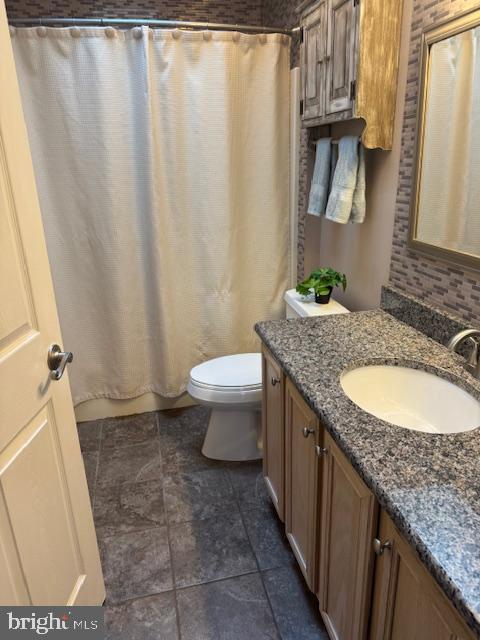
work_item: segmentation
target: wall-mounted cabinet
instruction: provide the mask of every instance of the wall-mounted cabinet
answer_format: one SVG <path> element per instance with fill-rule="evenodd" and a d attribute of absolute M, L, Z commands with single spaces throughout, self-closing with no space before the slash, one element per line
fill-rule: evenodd
<path fill-rule="evenodd" d="M 307 0 L 298 6 L 302 31 L 301 58 L 303 121 L 304 126 L 318 126 L 361 117 L 366 123 L 362 138 L 363 144 L 368 148 L 392 149 L 397 86 L 401 20 L 403 2 L 399 0 L 318 0 L 314 2 Z"/>
<path fill-rule="evenodd" d="M 263 421 L 264 473 L 268 491 L 281 518 L 285 517 L 285 532 L 310 590 L 317 594 L 320 611 L 330 638 L 336 640 L 471 640 L 475 637 L 410 547 L 397 530 L 386 513 L 380 510 L 376 499 L 291 381 L 284 373 L 269 351 L 263 347 Z"/>

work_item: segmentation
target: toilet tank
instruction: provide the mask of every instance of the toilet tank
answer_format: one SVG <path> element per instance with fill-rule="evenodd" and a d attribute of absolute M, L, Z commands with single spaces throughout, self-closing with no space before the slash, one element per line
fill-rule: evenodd
<path fill-rule="evenodd" d="M 284 298 L 286 305 L 286 318 L 310 317 L 336 314 L 349 313 L 349 310 L 335 300 L 331 298 L 329 304 L 319 304 L 315 303 L 313 294 L 307 298 L 297 293 L 295 289 L 291 289 L 285 293 Z"/>

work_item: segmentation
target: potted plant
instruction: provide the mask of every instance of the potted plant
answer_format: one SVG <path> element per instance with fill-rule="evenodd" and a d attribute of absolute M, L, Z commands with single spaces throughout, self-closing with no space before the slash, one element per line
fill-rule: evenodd
<path fill-rule="evenodd" d="M 312 271 L 308 278 L 296 286 L 296 291 L 302 295 L 307 296 L 313 291 L 315 294 L 315 302 L 319 304 L 328 304 L 333 288 L 341 285 L 345 292 L 347 284 L 347 280 L 345 275 L 329 267 L 325 267 L 316 269 Z"/>

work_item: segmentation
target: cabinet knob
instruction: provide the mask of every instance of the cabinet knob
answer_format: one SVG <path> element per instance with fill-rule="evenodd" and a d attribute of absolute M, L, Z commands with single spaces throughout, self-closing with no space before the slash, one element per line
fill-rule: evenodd
<path fill-rule="evenodd" d="M 383 555 L 384 551 L 387 550 L 391 550 L 392 548 L 392 543 L 389 539 L 383 543 L 378 539 L 376 537 L 373 542 L 374 551 L 377 556 L 379 556 Z"/>
<path fill-rule="evenodd" d="M 328 453 L 328 449 L 326 448 L 321 447 L 317 445 L 316 447 L 316 451 L 317 457 L 322 457 L 320 456 L 325 455 Z"/>
<path fill-rule="evenodd" d="M 314 434 L 315 433 L 315 429 L 314 428 L 304 427 L 302 431 L 304 437 L 307 438 L 308 438 L 310 434 Z"/>
<path fill-rule="evenodd" d="M 275 377 L 271 377 L 271 382 L 272 386 L 275 386 L 280 383 L 280 379 Z"/>

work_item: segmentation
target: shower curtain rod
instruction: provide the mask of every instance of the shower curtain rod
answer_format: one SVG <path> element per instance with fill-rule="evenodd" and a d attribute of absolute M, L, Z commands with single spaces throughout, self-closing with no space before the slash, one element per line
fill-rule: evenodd
<path fill-rule="evenodd" d="M 253 25 L 233 24 L 228 24 L 204 22 L 193 22 L 178 20 L 148 19 L 132 18 L 121 19 L 111 18 L 40 17 L 38 18 L 22 18 L 10 19 L 9 22 L 13 26 L 17 25 L 28 26 L 32 25 L 45 26 L 67 26 L 71 25 L 86 26 L 146 26 L 164 28 L 177 28 L 234 31 L 240 31 L 254 33 L 278 33 L 293 36 L 300 32 L 300 28 L 286 29 L 271 27 L 262 27 Z"/>

